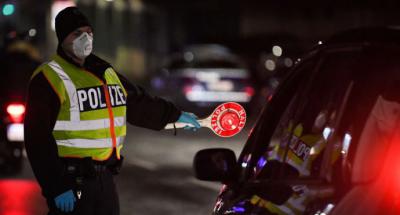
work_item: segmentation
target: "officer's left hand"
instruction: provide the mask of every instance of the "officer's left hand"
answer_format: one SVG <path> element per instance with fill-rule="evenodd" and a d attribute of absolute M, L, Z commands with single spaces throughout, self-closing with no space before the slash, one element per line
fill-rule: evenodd
<path fill-rule="evenodd" d="M 76 201 L 76 199 L 72 190 L 69 190 L 65 192 L 56 197 L 55 200 L 56 207 L 62 211 L 63 212 L 72 212 L 74 209 L 74 205 Z"/>
<path fill-rule="evenodd" d="M 183 129 L 187 130 L 189 129 L 193 131 L 197 131 L 197 129 L 201 128 L 201 126 L 197 120 L 197 116 L 195 114 L 186 112 L 182 112 L 182 113 L 177 121 L 178 122 L 190 124 L 192 126 L 187 126 Z"/>

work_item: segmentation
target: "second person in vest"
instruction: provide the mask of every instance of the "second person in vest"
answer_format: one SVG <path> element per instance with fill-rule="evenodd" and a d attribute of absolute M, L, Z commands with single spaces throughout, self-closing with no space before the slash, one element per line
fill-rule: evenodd
<path fill-rule="evenodd" d="M 59 43 L 56 56 L 36 69 L 32 77 L 29 88 L 25 121 L 25 141 L 27 154 L 36 178 L 40 185 L 49 208 L 49 214 L 119 215 L 118 196 L 113 179 L 113 175 L 117 174 L 122 162 L 121 150 L 126 134 L 126 122 L 138 126 L 156 130 L 162 130 L 167 123 L 180 122 L 191 124 L 194 131 L 200 127 L 195 116 L 177 109 L 173 104 L 161 98 L 151 96 L 142 88 L 129 82 L 122 76 L 108 63 L 92 53 L 92 45 L 94 37 L 93 30 L 87 18 L 75 7 L 69 7 L 60 12 L 56 18 L 56 32 Z"/>

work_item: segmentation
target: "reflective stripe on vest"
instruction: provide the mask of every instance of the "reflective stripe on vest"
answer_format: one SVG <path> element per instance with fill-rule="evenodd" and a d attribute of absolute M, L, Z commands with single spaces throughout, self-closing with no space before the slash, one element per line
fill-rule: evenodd
<path fill-rule="evenodd" d="M 70 64 L 59 56 L 55 56 L 51 62 L 43 65 L 39 68 L 41 70 L 60 99 L 60 109 L 56 123 L 53 129 L 53 135 L 56 141 L 58 148 L 59 157 L 91 157 L 96 160 L 103 160 L 108 159 L 115 147 L 118 159 L 126 133 L 126 92 L 116 74 L 110 67 L 104 73 L 105 83 L 94 75 L 89 72 Z"/>
<path fill-rule="evenodd" d="M 113 147 L 112 142 L 113 141 L 109 138 L 106 138 L 102 139 L 73 139 L 61 140 L 57 140 L 57 145 L 60 145 L 70 147 L 76 147 L 76 145 L 79 145 L 79 148 L 108 148 Z M 124 139 L 124 137 L 118 137 L 117 140 L 118 146 L 121 144 Z"/>
<path fill-rule="evenodd" d="M 73 122 L 80 121 L 80 115 L 77 97 L 76 88 L 70 77 L 66 74 L 59 64 L 54 61 L 51 61 L 51 62 L 47 64 L 54 70 L 63 82 L 64 85 L 68 95 L 70 103 L 70 120 Z"/>
<path fill-rule="evenodd" d="M 79 121 L 78 123 L 70 121 L 65 121 L 61 120 L 56 122 L 54 129 L 55 131 L 58 130 L 74 131 L 85 130 L 88 128 L 91 128 L 91 130 L 99 129 L 104 128 L 104 125 L 109 125 L 111 120 L 107 119 L 100 119 L 98 120 L 93 120 Z M 114 118 L 114 126 L 117 127 L 121 126 L 125 126 L 126 121 L 126 117 L 118 117 Z"/>

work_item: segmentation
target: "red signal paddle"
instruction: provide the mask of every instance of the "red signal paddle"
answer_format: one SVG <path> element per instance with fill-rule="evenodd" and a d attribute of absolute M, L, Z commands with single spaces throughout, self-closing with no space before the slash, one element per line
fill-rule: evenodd
<path fill-rule="evenodd" d="M 202 127 L 207 127 L 211 129 L 215 134 L 221 137 L 231 137 L 237 134 L 244 128 L 246 121 L 246 113 L 244 109 L 240 104 L 233 102 L 227 102 L 229 103 L 224 103 L 218 106 L 213 112 L 213 113 L 206 118 L 198 120 L 198 121 Z M 190 124 L 184 123 L 179 123 L 175 123 L 175 128 L 182 128 L 186 126 L 191 126 Z M 173 123 L 166 125 L 165 129 L 173 129 L 174 127 Z"/>

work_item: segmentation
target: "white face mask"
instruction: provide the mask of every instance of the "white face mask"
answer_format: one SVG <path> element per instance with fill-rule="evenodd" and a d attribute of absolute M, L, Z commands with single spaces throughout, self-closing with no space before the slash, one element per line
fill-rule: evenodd
<path fill-rule="evenodd" d="M 81 59 L 85 59 L 88 55 L 89 56 L 92 51 L 93 47 L 93 37 L 91 36 L 86 32 L 83 33 L 73 41 L 72 48 L 75 55 L 77 57 Z"/>

